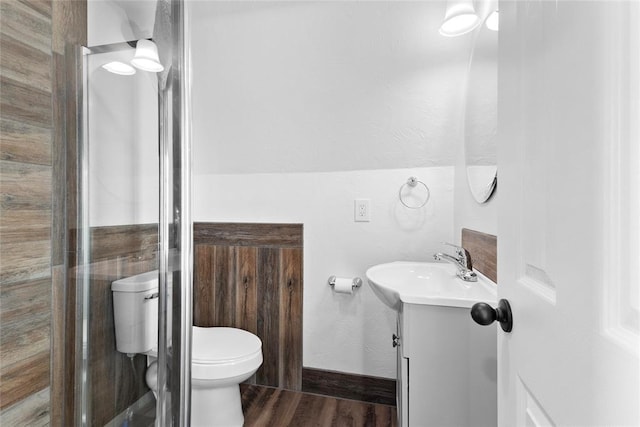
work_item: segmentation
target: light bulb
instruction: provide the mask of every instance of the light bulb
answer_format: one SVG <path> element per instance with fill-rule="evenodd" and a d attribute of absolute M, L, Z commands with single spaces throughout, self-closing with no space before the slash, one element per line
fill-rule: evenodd
<path fill-rule="evenodd" d="M 441 35 L 451 37 L 462 35 L 467 33 L 476 28 L 480 20 L 475 11 L 472 0 L 448 0 L 444 19 L 439 31 Z"/>
<path fill-rule="evenodd" d="M 485 23 L 486 27 L 491 30 L 495 31 L 499 31 L 499 12 L 496 8 L 496 10 L 492 12 L 486 20 Z"/>
<path fill-rule="evenodd" d="M 113 61 L 102 65 L 102 68 L 112 73 L 120 75 L 133 75 L 137 72 L 132 66 L 122 62 L 118 61 Z"/>

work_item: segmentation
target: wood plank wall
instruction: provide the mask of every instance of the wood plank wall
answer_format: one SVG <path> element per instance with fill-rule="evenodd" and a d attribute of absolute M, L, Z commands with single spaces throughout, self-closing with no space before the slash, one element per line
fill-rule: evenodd
<path fill-rule="evenodd" d="M 2 199 L 0 262 L 2 269 L 0 275 L 1 317 L 0 342 L 1 346 L 0 363 L 1 425 L 8 421 L 5 410 L 15 404 L 29 406 L 28 398 L 49 387 L 50 383 L 51 259 L 51 221 L 52 81 L 51 77 L 52 51 L 52 2 L 35 4 L 1 1 L 0 6 L 0 38 L 2 57 L 0 63 L 0 100 L 2 135 L 0 168 Z M 41 397 L 37 410 L 45 413 L 36 422 L 49 420 L 49 391 Z"/>
<path fill-rule="evenodd" d="M 0 308 L 0 395 L 0 425 L 64 425 L 61 408 L 64 394 L 62 359 L 58 346 L 60 334 L 64 329 L 58 321 L 63 314 L 58 302 L 63 303 L 66 271 L 65 259 L 66 182 L 65 184 L 67 123 L 75 123 L 75 109 L 67 110 L 67 96 L 75 100 L 75 92 L 69 91 L 68 78 L 64 75 L 67 45 L 86 44 L 86 1 L 60 0 L 2 0 L 0 4 L 0 188 L 1 197 L 0 234 L 0 294 L 3 302 Z"/>
<path fill-rule="evenodd" d="M 497 236 L 463 228 L 461 241 L 462 246 L 470 252 L 473 267 L 497 284 Z"/>
<path fill-rule="evenodd" d="M 302 386 L 302 320 L 303 288 L 303 224 L 194 223 L 194 326 L 230 326 L 247 330 L 261 337 L 264 362 L 250 383 L 294 390 L 300 390 Z"/>

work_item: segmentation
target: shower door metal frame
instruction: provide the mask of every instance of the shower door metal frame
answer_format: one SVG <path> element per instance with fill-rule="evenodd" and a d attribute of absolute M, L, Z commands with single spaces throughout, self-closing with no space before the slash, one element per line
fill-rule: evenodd
<path fill-rule="evenodd" d="M 160 218 L 159 239 L 160 243 L 159 312 L 166 313 L 168 308 L 172 310 L 173 320 L 169 325 L 165 316 L 159 317 L 159 352 L 158 364 L 169 369 L 158 371 L 158 404 L 156 410 L 156 427 L 173 426 L 188 427 L 190 423 L 191 373 L 192 298 L 193 246 L 191 212 L 191 156 L 189 58 L 189 43 L 186 37 L 186 8 L 183 0 L 170 0 L 172 53 L 171 66 L 167 79 L 170 84 L 163 90 L 159 90 L 160 156 Z M 179 265 L 172 263 L 173 254 L 178 253 Z M 173 307 L 167 307 L 170 295 Z M 172 384 L 174 390 L 169 390 L 168 384 Z"/>
<path fill-rule="evenodd" d="M 79 231 L 76 242 L 77 264 L 76 268 L 75 291 L 77 304 L 76 308 L 77 312 L 75 330 L 80 336 L 75 338 L 75 346 L 74 369 L 75 379 L 74 408 L 75 426 L 86 426 L 91 414 L 91 409 L 88 403 L 88 395 L 90 388 L 90 379 L 87 374 L 89 361 L 89 341 L 88 330 L 89 314 L 85 308 L 89 306 L 89 251 L 90 244 L 89 221 L 89 210 L 83 202 L 88 200 L 89 183 L 88 168 L 89 161 L 88 138 L 89 123 L 87 94 L 88 90 L 88 57 L 92 52 L 86 47 L 80 46 L 74 51 L 75 61 L 77 65 L 76 87 L 78 116 L 77 127 L 77 162 L 75 166 L 77 171 L 77 202 L 76 209 L 77 227 Z"/>

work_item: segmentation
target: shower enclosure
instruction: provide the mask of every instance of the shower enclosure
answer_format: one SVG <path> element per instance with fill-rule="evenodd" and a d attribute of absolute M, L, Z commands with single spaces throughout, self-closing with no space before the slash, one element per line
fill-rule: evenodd
<path fill-rule="evenodd" d="M 87 48 L 83 47 L 76 52 L 80 114 L 77 151 L 77 199 L 74 258 L 69 260 L 74 272 L 76 308 L 74 408 L 76 425 L 103 426 L 189 426 L 190 382 L 191 298 L 192 245 L 190 207 L 189 89 L 187 83 L 188 47 L 184 35 L 185 10 L 183 0 L 158 0 L 152 40 L 157 47 L 162 71 L 131 67 L 136 51 L 137 40 Z M 124 354 L 116 351 L 113 302 L 110 284 L 115 280 L 151 271 L 158 272 L 158 349 L 157 397 L 150 391 L 145 380 L 148 357 L 144 354 Z"/>

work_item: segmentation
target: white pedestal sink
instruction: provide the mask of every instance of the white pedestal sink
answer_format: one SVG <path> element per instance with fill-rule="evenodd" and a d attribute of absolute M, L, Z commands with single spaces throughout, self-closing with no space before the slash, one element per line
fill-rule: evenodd
<path fill-rule="evenodd" d="M 469 308 L 477 302 L 486 302 L 492 305 L 496 304 L 496 294 L 495 285 L 480 275 L 478 282 L 466 282 L 456 277 L 456 267 L 450 264 L 426 262 L 407 262 L 400 261 L 373 266 L 366 273 L 368 281 L 377 297 L 386 305 L 399 312 L 401 303 L 422 304 Z"/>
<path fill-rule="evenodd" d="M 496 324 L 485 327 L 475 324 L 470 315 L 470 307 L 477 302 L 485 302 L 496 307 L 496 285 L 479 274 L 478 282 L 465 282 L 456 276 L 456 268 L 452 264 L 409 262 L 394 262 L 371 267 L 366 273 L 368 281 L 377 297 L 385 304 L 398 312 L 398 353 L 397 394 L 399 425 L 403 427 L 443 426 L 470 427 L 497 426 L 497 361 Z"/>

